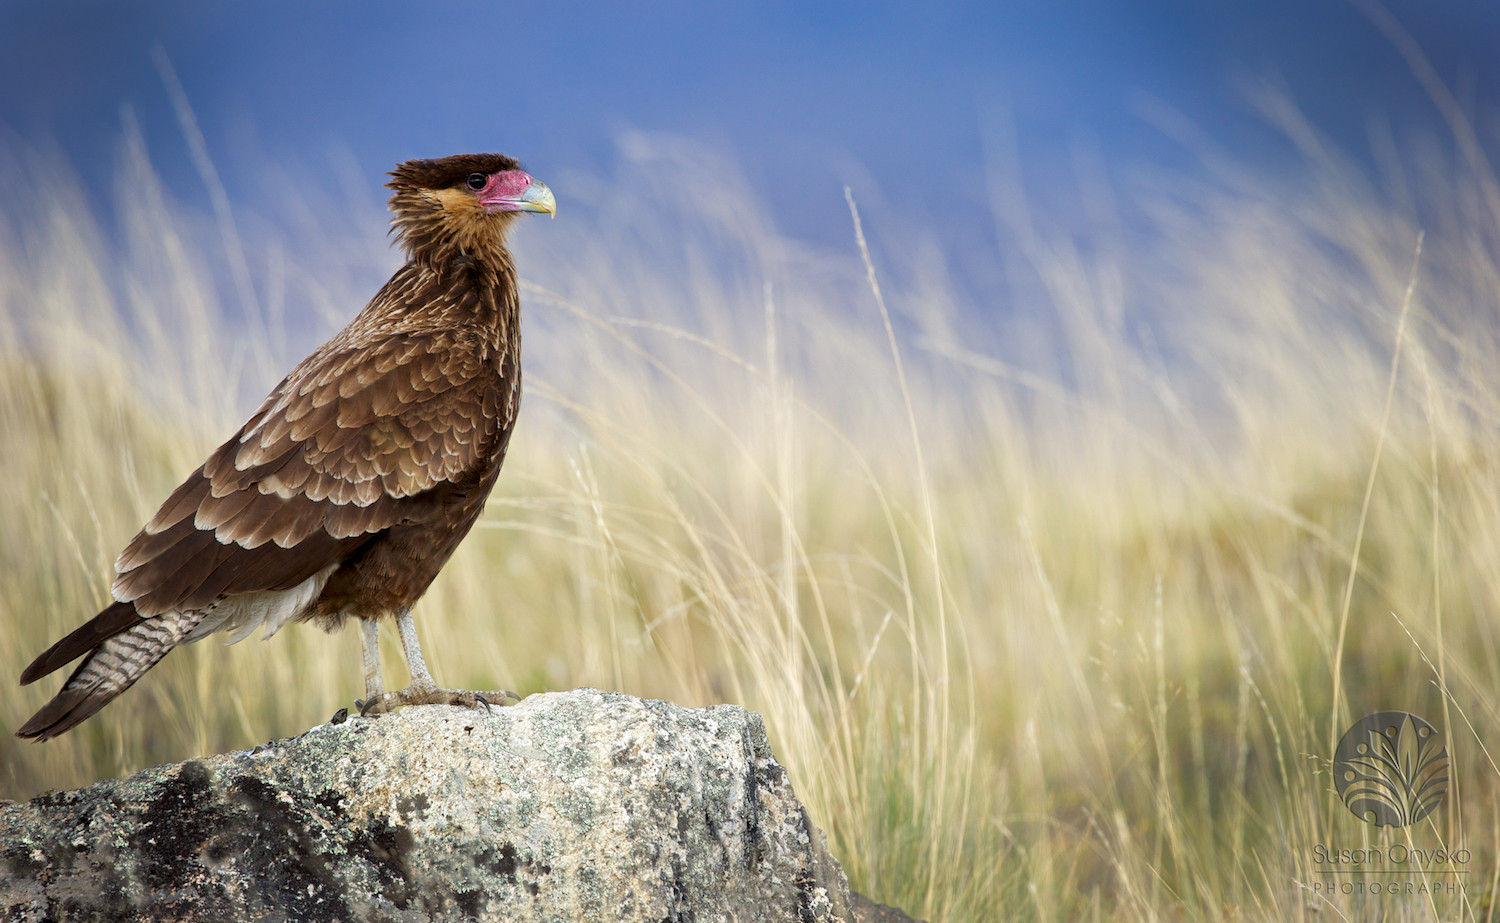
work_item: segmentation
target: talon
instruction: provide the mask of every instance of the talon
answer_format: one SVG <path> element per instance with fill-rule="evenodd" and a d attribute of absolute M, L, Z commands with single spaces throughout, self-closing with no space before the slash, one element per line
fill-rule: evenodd
<path fill-rule="evenodd" d="M 476 694 L 475 698 L 477 704 L 482 705 L 488 716 L 494 716 L 489 701 L 482 695 Z"/>

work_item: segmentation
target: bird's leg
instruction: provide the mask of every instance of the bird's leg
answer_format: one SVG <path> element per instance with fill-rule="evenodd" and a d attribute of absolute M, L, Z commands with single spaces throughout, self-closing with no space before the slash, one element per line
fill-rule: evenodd
<path fill-rule="evenodd" d="M 364 702 L 355 702 L 363 710 L 366 703 L 372 702 L 383 695 L 384 691 L 380 663 L 378 643 L 378 622 L 373 620 L 360 619 L 360 623 L 366 696 Z"/>
<path fill-rule="evenodd" d="M 411 688 L 436 689 L 436 684 L 429 672 L 422 654 L 412 615 L 409 608 L 403 608 L 398 615 L 397 622 L 404 653 L 407 659 L 411 676 Z"/>
<path fill-rule="evenodd" d="M 425 704 L 447 704 L 471 707 L 480 704 L 500 704 L 508 699 L 519 701 L 520 695 L 504 690 L 451 690 L 438 687 L 430 674 L 421 651 L 412 615 L 409 608 L 402 608 L 398 614 L 397 622 L 411 677 L 411 683 L 407 688 L 387 693 L 379 691 L 379 672 L 377 655 L 374 675 L 376 686 L 370 687 L 370 648 L 366 647 L 366 669 L 367 691 L 374 690 L 361 707 L 362 714 L 378 714 L 401 706 Z M 373 632 L 368 632 L 366 638 L 373 637 Z"/>

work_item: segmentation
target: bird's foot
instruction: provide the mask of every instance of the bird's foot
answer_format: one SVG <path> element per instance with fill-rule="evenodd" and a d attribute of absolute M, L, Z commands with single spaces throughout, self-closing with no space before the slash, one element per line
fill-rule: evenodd
<path fill-rule="evenodd" d="M 379 694 L 363 701 L 356 702 L 362 716 L 383 714 L 400 707 L 415 705 L 444 704 L 471 708 L 481 706 L 488 710 L 491 705 L 503 705 L 508 700 L 515 702 L 521 701 L 521 695 L 505 690 L 454 690 L 415 684 L 404 689 Z"/>

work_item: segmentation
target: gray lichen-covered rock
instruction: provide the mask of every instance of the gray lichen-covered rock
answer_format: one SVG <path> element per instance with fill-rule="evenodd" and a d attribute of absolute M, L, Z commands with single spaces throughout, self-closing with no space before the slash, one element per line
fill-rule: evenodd
<path fill-rule="evenodd" d="M 694 709 L 591 690 L 539 695 L 493 713 L 435 706 L 317 727 L 302 736 L 244 752 L 205 758 L 0 807 L 0 920 L 294 920 L 298 921 L 459 920 L 852 921 L 846 881 L 771 753 L 760 717 L 733 705 Z"/>

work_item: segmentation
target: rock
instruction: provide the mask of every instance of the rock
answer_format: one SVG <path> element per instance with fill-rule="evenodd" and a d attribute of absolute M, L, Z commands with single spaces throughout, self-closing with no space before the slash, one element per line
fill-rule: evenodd
<path fill-rule="evenodd" d="M 851 890 L 850 894 L 851 900 L 850 907 L 853 912 L 856 923 L 922 923 L 898 908 L 880 903 Z"/>
<path fill-rule="evenodd" d="M 846 880 L 770 751 L 760 717 L 734 705 L 695 709 L 592 690 L 537 695 L 492 713 L 441 706 L 410 708 L 379 718 L 353 718 L 248 751 L 195 760 L 0 807 L 0 920 L 579 921 L 854 921 Z"/>

